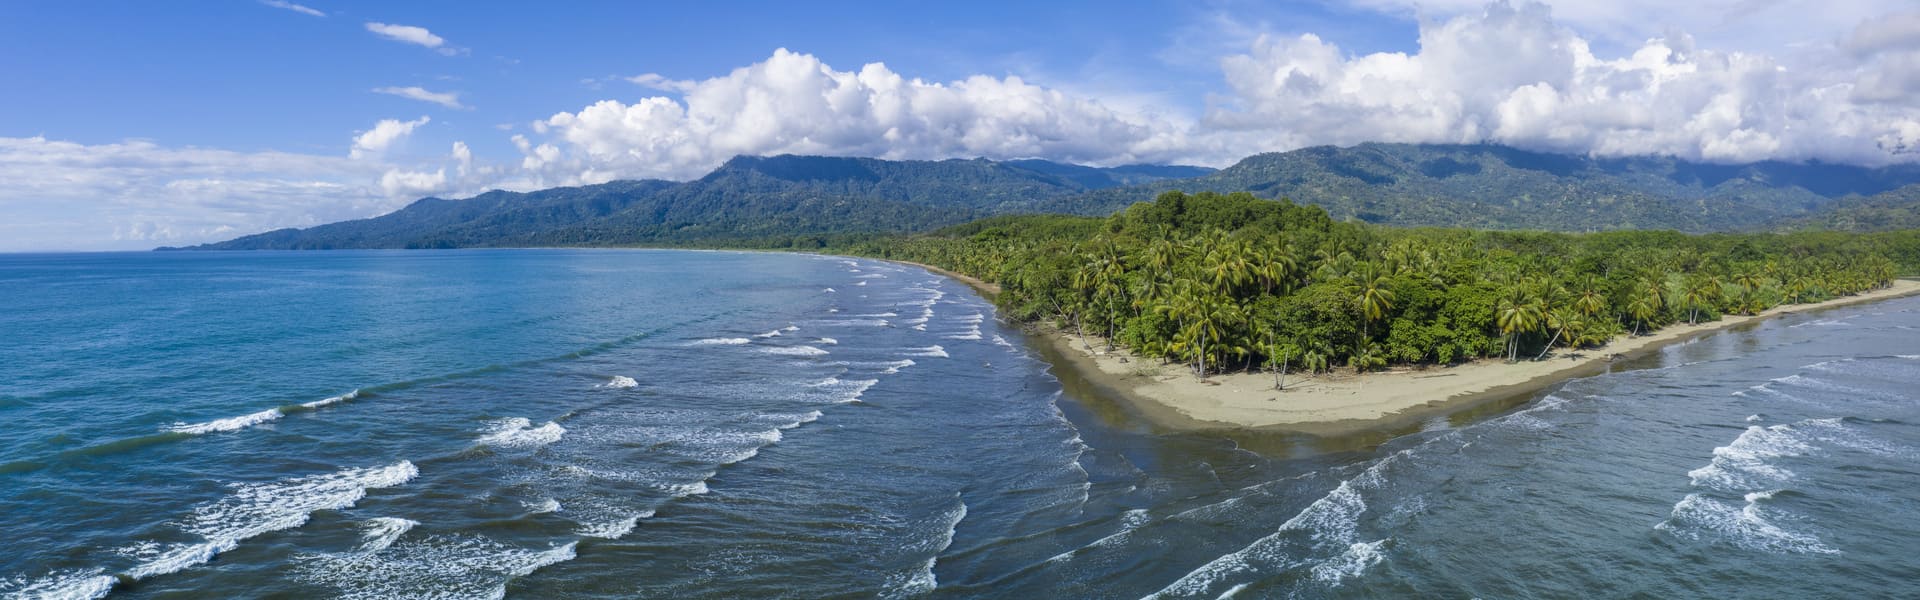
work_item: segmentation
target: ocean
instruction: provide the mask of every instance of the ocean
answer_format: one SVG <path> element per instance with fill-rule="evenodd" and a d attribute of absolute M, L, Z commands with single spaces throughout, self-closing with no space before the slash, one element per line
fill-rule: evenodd
<path fill-rule="evenodd" d="M 1792 315 L 1707 336 L 1501 406 L 1432 420 L 1394 436 L 1329 439 L 1274 433 L 1223 435 L 1160 430 L 1109 399 L 1070 389 L 992 306 L 962 285 L 915 268 L 866 259 L 784 254 L 633 250 L 470 250 L 0 255 L 0 597 L 686 598 L 829 597 L 1182 598 L 1189 597 L 1920 597 L 1920 298 Z"/>

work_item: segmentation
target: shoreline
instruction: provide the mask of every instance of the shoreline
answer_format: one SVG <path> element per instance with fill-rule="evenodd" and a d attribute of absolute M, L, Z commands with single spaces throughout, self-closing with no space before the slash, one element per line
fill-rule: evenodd
<path fill-rule="evenodd" d="M 1778 306 L 1753 316 L 1724 315 L 1720 320 L 1693 325 L 1677 324 L 1640 336 L 1618 338 L 1601 347 L 1576 351 L 1560 349 L 1544 360 L 1508 364 L 1498 359 L 1482 359 L 1459 364 L 1402 367 L 1366 374 L 1288 375 L 1285 391 L 1274 390 L 1272 373 L 1218 373 L 1201 382 L 1182 365 L 1139 358 L 1122 348 L 1106 351 L 1103 338 L 1043 326 L 1027 326 L 1029 341 L 1050 364 L 1076 380 L 1074 385 L 1119 401 L 1150 424 L 1176 431 L 1283 433 L 1327 438 L 1402 429 L 1432 418 L 1466 413 L 1508 401 L 1521 400 L 1568 380 L 1604 373 L 1673 345 L 1785 315 L 1826 310 L 1920 294 L 1920 280 L 1897 279 L 1887 288 L 1816 303 Z M 916 266 L 963 283 L 991 300 L 1000 292 L 999 286 L 933 266 L 892 259 L 896 263 Z"/>
<path fill-rule="evenodd" d="M 1562 350 L 1545 360 L 1514 363 L 1485 359 L 1449 366 L 1404 367 L 1360 375 L 1345 373 L 1307 377 L 1289 375 L 1285 391 L 1274 391 L 1272 374 L 1218 373 L 1205 383 L 1193 377 L 1183 365 L 1162 364 L 1156 359 L 1140 359 L 1123 349 L 1105 352 L 1101 338 L 1054 330 L 1036 333 L 1065 359 L 1059 364 L 1120 397 L 1153 423 L 1172 429 L 1194 431 L 1247 430 L 1337 436 L 1405 427 L 1430 418 L 1470 411 L 1503 400 L 1529 396 L 1570 379 L 1600 374 L 1668 347 L 1729 329 L 1789 314 L 1824 310 L 1920 294 L 1920 281 L 1898 279 L 1888 288 L 1819 303 L 1776 307 L 1754 316 L 1724 316 L 1721 320 L 1693 325 L 1673 325 L 1642 336 L 1615 339 L 1605 346 L 1579 351 Z"/>

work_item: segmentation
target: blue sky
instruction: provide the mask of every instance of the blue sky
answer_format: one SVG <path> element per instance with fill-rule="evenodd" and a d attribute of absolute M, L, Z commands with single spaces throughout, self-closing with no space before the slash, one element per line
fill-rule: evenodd
<path fill-rule="evenodd" d="M 217 3 L 0 3 L 0 181 L 0 251 L 130 249 L 203 242 L 271 229 L 382 214 L 424 195 L 462 197 L 492 188 L 525 189 L 643 177 L 691 179 L 734 154 L 813 153 L 910 159 L 1035 157 L 1089 164 L 1176 162 L 1223 166 L 1253 153 L 1368 141 L 1495 142 L 1575 154 L 1668 154 L 1713 162 L 1816 159 L 1868 164 L 1908 161 L 1920 140 L 1920 14 L 1908 2 L 1884 0 L 1489 2 L 1482 0 L 1315 0 L 1302 2 L 866 3 L 570 3 L 566 5 L 236 1 Z"/>

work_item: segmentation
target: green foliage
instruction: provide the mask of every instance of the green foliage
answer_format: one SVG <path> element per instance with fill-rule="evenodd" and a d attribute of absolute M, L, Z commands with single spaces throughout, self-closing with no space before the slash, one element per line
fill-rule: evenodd
<path fill-rule="evenodd" d="M 1260 368 L 1318 372 L 1338 364 L 1363 372 L 1399 364 L 1448 363 L 1498 355 L 1517 361 L 1602 345 L 1612 338 L 1680 322 L 1711 320 L 1727 313 L 1752 313 L 1788 301 L 1811 301 L 1883 287 L 1898 272 L 1914 272 L 1920 263 L 1897 263 L 1888 256 L 1911 256 L 1920 232 L 1690 235 L 1635 231 L 1582 234 L 1391 228 L 1332 220 L 1319 208 L 1234 194 L 1170 192 L 1104 219 L 1060 216 L 995 217 L 923 235 L 869 238 L 827 250 L 932 264 L 1002 284 L 998 303 L 1014 318 L 1049 321 L 1105 336 L 1141 354 L 1177 362 L 1204 373 Z"/>

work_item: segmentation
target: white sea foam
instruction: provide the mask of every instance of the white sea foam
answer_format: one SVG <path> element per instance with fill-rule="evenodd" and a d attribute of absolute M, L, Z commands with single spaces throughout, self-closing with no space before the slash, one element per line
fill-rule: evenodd
<path fill-rule="evenodd" d="M 863 280 L 856 283 L 855 282 L 855 286 L 859 287 L 863 287 L 867 285 L 868 283 L 869 282 Z"/>
<path fill-rule="evenodd" d="M 1330 560 L 1314 566 L 1311 571 L 1316 580 L 1337 587 L 1344 580 L 1359 576 L 1368 568 L 1384 560 L 1384 553 L 1380 550 L 1387 540 L 1383 539 L 1368 543 L 1352 543 L 1347 551 Z"/>
<path fill-rule="evenodd" d="M 433 536 L 422 540 L 399 543 L 378 554 L 311 555 L 296 563 L 295 570 L 304 580 L 334 588 L 337 597 L 358 599 L 417 598 L 447 599 L 462 598 L 500 599 L 505 597 L 505 583 L 512 578 L 528 576 L 540 568 L 575 558 L 576 542 L 535 551 L 511 547 L 486 538 L 474 536 Z"/>
<path fill-rule="evenodd" d="M 885 363 L 887 366 L 883 372 L 889 374 L 897 374 L 900 369 L 917 364 L 915 361 L 908 359 L 896 361 L 889 363 Z"/>
<path fill-rule="evenodd" d="M 344 509 L 352 506 L 365 496 L 367 490 L 402 485 L 418 475 L 418 469 L 407 460 L 389 466 L 348 469 L 335 473 L 303 477 L 275 482 L 237 485 L 232 495 L 196 508 L 194 514 L 178 524 L 180 530 L 204 538 L 204 542 L 166 545 L 149 542 L 121 549 L 121 553 L 139 562 L 122 574 L 128 578 L 139 579 L 176 572 L 209 561 L 218 554 L 235 548 L 242 541 L 265 533 L 303 526 L 315 511 Z"/>
<path fill-rule="evenodd" d="M 890 575 L 880 596 L 884 598 L 900 598 L 920 596 L 934 591 L 939 586 L 934 571 L 939 554 L 951 546 L 959 524 L 967 516 L 968 506 L 956 495 L 955 506 L 932 518 L 930 524 L 942 528 L 935 535 L 910 542 L 903 550 L 929 554 L 928 558 L 916 568 Z"/>
<path fill-rule="evenodd" d="M 784 332 L 788 332 L 799 331 L 800 327 L 791 324 L 779 330 Z"/>
<path fill-rule="evenodd" d="M 364 554 L 376 553 L 389 547 L 403 535 L 419 524 L 417 521 L 393 517 L 378 517 L 361 523 L 363 542 L 358 551 Z"/>
<path fill-rule="evenodd" d="M 233 431 L 276 420 L 285 415 L 279 408 L 273 408 L 250 414 L 194 424 L 179 422 L 164 428 L 170 432 L 197 435 L 218 432 Z"/>
<path fill-rule="evenodd" d="M 1688 472 L 1692 485 L 1732 491 L 1777 485 L 1793 478 L 1792 471 L 1771 463 L 1772 459 L 1789 456 L 1798 456 L 1815 450 L 1804 437 L 1790 425 L 1763 426 L 1749 427 L 1731 443 L 1714 449 L 1711 464 Z"/>
<path fill-rule="evenodd" d="M 1329 573 L 1347 576 L 1340 566 L 1357 565 L 1361 571 L 1372 564 L 1364 554 L 1379 548 L 1355 550 L 1359 517 L 1369 508 L 1360 491 L 1379 487 L 1383 483 L 1385 469 L 1412 452 L 1403 450 L 1378 461 L 1357 476 L 1342 482 L 1327 494 L 1281 525 L 1276 532 L 1255 541 L 1242 549 L 1215 559 L 1190 572 L 1149 597 L 1200 595 L 1232 576 L 1256 571 L 1290 567 L 1300 564 L 1301 557 L 1291 556 L 1285 550 L 1289 536 L 1305 534 L 1316 548 L 1338 549 L 1341 553 L 1318 564 L 1335 564 Z M 1342 564 L 1350 553 L 1355 560 Z"/>
<path fill-rule="evenodd" d="M 694 341 L 689 344 L 697 346 L 704 345 L 744 345 L 750 343 L 751 340 L 745 338 L 709 338 Z"/>
<path fill-rule="evenodd" d="M 828 345 L 836 345 L 839 343 L 836 338 L 826 337 L 822 337 L 815 340 L 815 344 Z"/>
<path fill-rule="evenodd" d="M 1152 519 L 1146 509 L 1129 509 L 1122 514 L 1120 529 L 1116 532 L 1103 537 L 1078 548 L 1061 553 L 1049 558 L 1046 562 L 1057 563 L 1066 561 L 1082 551 L 1092 548 L 1102 548 L 1125 540 L 1136 530 Z"/>
<path fill-rule="evenodd" d="M 662 491 L 676 498 L 705 494 L 710 491 L 704 479 L 689 483 L 665 484 L 657 484 L 656 486 Z"/>
<path fill-rule="evenodd" d="M 1749 494 L 1745 505 L 1740 507 L 1696 493 L 1688 495 L 1675 505 L 1668 520 L 1656 525 L 1657 529 L 1691 540 L 1713 539 L 1746 549 L 1777 553 L 1816 554 L 1839 554 L 1837 550 L 1826 545 L 1814 535 L 1784 529 L 1768 518 L 1770 512 L 1761 506 L 1760 502 L 1772 497 L 1772 491 L 1763 495 Z"/>
<path fill-rule="evenodd" d="M 1000 346 L 1010 349 L 1015 349 L 1015 346 L 1003 337 L 999 335 L 994 335 L 992 338 L 993 343 Z"/>
<path fill-rule="evenodd" d="M 833 293 L 837 291 L 832 287 L 828 287 L 824 289 L 824 292 L 829 293 Z"/>
<path fill-rule="evenodd" d="M 881 313 L 876 313 L 852 315 L 855 318 L 891 318 L 899 316 L 897 313 L 891 312 L 885 312 Z"/>
<path fill-rule="evenodd" d="M 926 326 L 923 322 L 923 324 L 915 325 L 910 328 L 917 331 L 926 331 Z"/>
<path fill-rule="evenodd" d="M 933 357 L 948 358 L 949 355 L 942 346 L 936 345 L 922 348 L 912 348 L 906 356 L 925 357 Z"/>
<path fill-rule="evenodd" d="M 546 445 L 560 440 L 566 432 L 565 428 L 554 422 L 548 422 L 538 427 L 533 427 L 529 419 L 519 417 L 513 417 L 492 422 L 484 435 L 478 439 L 478 444 L 507 448 L 526 448 Z"/>
<path fill-rule="evenodd" d="M 532 514 L 539 514 L 557 512 L 561 510 L 561 505 L 556 498 L 547 498 L 537 502 L 523 502 L 523 506 Z"/>
<path fill-rule="evenodd" d="M 607 539 L 618 539 L 630 533 L 637 525 L 638 520 L 650 517 L 655 513 L 649 510 L 637 514 L 608 521 L 589 523 L 583 523 L 576 529 L 576 533 L 583 536 Z"/>
<path fill-rule="evenodd" d="M 629 388 L 634 388 L 638 386 L 637 381 L 631 377 L 623 376 L 615 376 L 610 379 L 608 383 L 602 385 L 601 387 L 620 389 Z"/>
<path fill-rule="evenodd" d="M 789 356 L 820 356 L 829 354 L 828 351 L 812 346 L 801 345 L 788 347 L 774 346 L 766 347 L 759 349 L 764 353 Z"/>
<path fill-rule="evenodd" d="M 105 574 L 103 569 L 95 568 L 84 570 L 70 570 L 55 572 L 34 580 L 18 578 L 0 580 L 0 596 L 11 599 L 30 600 L 89 600 L 106 597 L 117 582 L 117 578 Z"/>
<path fill-rule="evenodd" d="M 762 339 L 776 337 L 782 335 L 781 330 L 774 330 L 763 333 L 753 335 L 752 337 Z"/>
<path fill-rule="evenodd" d="M 873 274 L 868 274 L 857 276 L 856 279 L 867 279 L 886 278 L 886 275 L 877 273 L 871 273 Z"/>
<path fill-rule="evenodd" d="M 360 390 L 354 390 L 344 394 L 326 398 L 319 400 L 304 403 L 300 406 L 310 409 L 314 409 L 333 404 L 357 399 L 360 395 Z"/>

